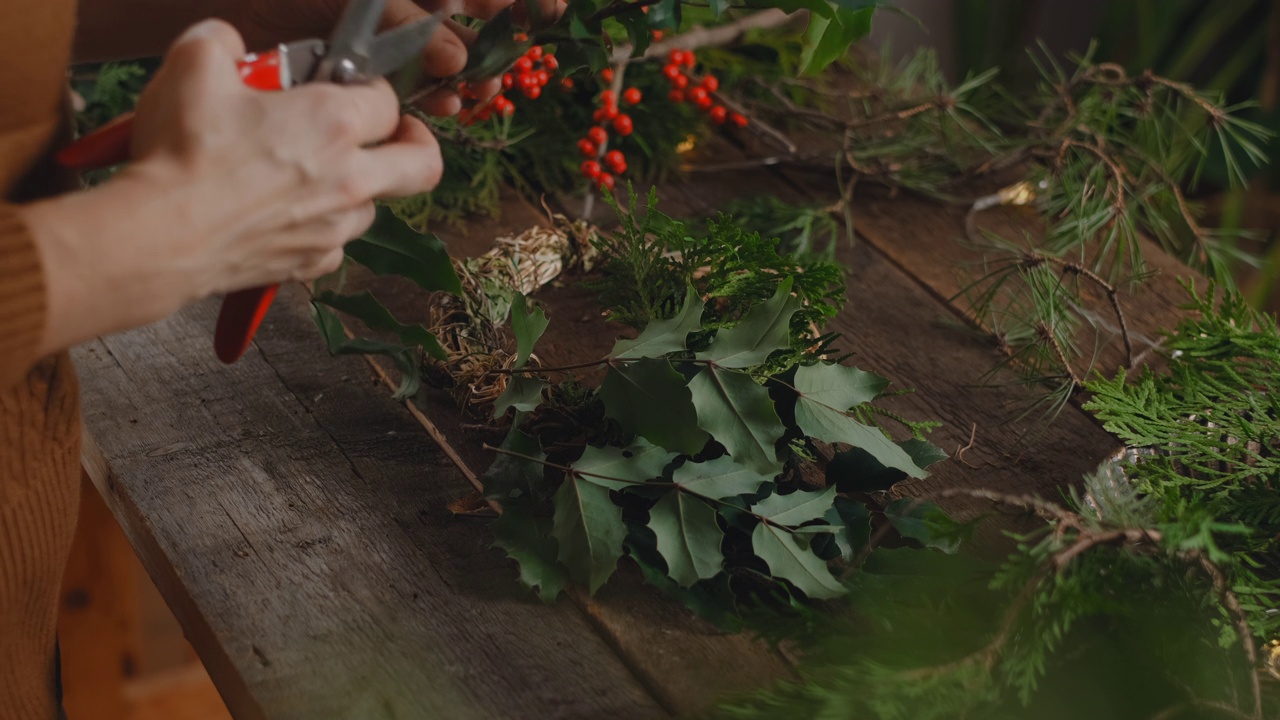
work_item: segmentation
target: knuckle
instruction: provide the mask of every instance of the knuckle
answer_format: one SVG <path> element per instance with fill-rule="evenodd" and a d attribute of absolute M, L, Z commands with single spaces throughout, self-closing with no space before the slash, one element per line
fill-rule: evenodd
<path fill-rule="evenodd" d="M 356 174 L 348 174 L 338 180 L 336 190 L 341 203 L 345 206 L 349 206 L 364 203 L 370 200 L 372 196 L 368 181 L 364 176 Z"/>

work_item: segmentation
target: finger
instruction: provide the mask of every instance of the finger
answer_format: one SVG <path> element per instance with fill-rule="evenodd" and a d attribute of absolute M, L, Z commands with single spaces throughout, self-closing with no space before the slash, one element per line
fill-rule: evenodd
<path fill-rule="evenodd" d="M 458 114 L 462 108 L 462 101 L 457 93 L 446 88 L 441 88 L 430 93 L 416 102 L 415 106 L 427 114 L 436 117 L 448 117 Z"/>
<path fill-rule="evenodd" d="M 166 55 L 171 58 L 176 54 L 181 56 L 188 52 L 196 54 L 196 59 L 206 59 L 204 53 L 213 53 L 209 60 L 229 59 L 239 61 L 247 52 L 245 44 L 240 34 L 228 23 L 215 19 L 209 19 L 191 26 L 174 41 Z"/>
<path fill-rule="evenodd" d="M 512 10 L 512 18 L 515 22 L 523 27 L 545 27 L 555 22 L 565 10 L 567 4 L 562 0 L 515 0 Z"/>
<path fill-rule="evenodd" d="M 430 43 L 424 48 L 421 55 L 424 68 L 429 75 L 435 77 L 447 77 L 457 74 L 465 68 L 467 57 L 466 46 L 456 33 L 445 24 L 432 35 Z M 384 27 L 394 27 L 420 20 L 428 15 L 427 11 L 410 0 L 391 0 L 384 13 L 383 21 Z"/>
<path fill-rule="evenodd" d="M 337 147 L 361 146 L 382 141 L 392 134 L 399 125 L 400 103 L 394 91 L 384 79 L 379 78 L 370 82 L 350 85 L 341 85 L 330 83 L 310 83 L 278 96 L 284 101 L 304 105 L 308 114 L 298 117 L 313 117 L 330 136 L 329 141 Z"/>
<path fill-rule="evenodd" d="M 404 115 L 399 126 L 387 143 L 361 153 L 356 172 L 377 178 L 372 196 L 380 198 L 403 197 L 424 193 L 434 189 L 439 182 L 443 169 L 439 143 L 427 127 L 418 119 Z"/>
<path fill-rule="evenodd" d="M 461 12 L 465 16 L 484 20 L 489 20 L 504 9 L 512 4 L 512 0 L 465 0 L 462 5 Z M 440 10 L 447 4 L 445 0 L 418 0 L 415 4 L 432 12 Z"/>

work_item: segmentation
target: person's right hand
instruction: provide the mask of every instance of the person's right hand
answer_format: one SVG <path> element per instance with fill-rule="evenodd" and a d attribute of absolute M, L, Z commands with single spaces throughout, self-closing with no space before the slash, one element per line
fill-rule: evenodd
<path fill-rule="evenodd" d="M 240 36 L 226 23 L 211 20 L 193 27 L 174 43 L 162 66 L 138 102 L 130 164 L 97 189 L 29 206 L 24 214 L 40 246 L 49 298 L 46 350 L 58 349 L 99 334 L 155 321 L 204 296 L 295 279 L 310 279 L 334 269 L 341 263 L 343 244 L 365 231 L 374 218 L 373 198 L 411 195 L 433 189 L 443 171 L 438 144 L 421 121 L 401 116 L 394 92 L 384 80 L 357 86 L 314 84 L 276 93 L 244 87 L 235 64 L 246 52 Z M 113 317 L 93 319 L 104 303 L 125 304 Z"/>

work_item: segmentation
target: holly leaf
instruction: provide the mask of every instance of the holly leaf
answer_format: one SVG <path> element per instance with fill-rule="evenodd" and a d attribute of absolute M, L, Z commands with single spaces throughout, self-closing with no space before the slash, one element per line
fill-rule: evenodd
<path fill-rule="evenodd" d="M 709 364 L 688 383 L 697 416 L 698 425 L 724 446 L 739 464 L 763 474 L 776 474 L 780 469 L 775 446 L 785 431 L 767 390 L 756 383 L 745 373 L 724 370 Z"/>
<path fill-rule="evenodd" d="M 675 29 L 679 27 L 682 21 L 682 15 L 683 3 L 679 0 L 660 0 L 655 4 L 650 6 L 650 11 L 647 16 L 651 27 L 661 29 Z"/>
<path fill-rule="evenodd" d="M 811 598 L 819 599 L 834 598 L 844 593 L 845 589 L 831 573 L 826 562 L 813 553 L 810 549 L 801 545 L 797 537 L 788 530 L 766 522 L 759 522 L 752 534 L 752 546 L 756 555 L 768 565 L 771 575 L 788 581 Z"/>
<path fill-rule="evenodd" d="M 804 45 L 801 57 L 801 73 L 807 75 L 815 75 L 847 53 L 852 43 L 870 32 L 875 7 L 865 7 L 855 10 L 838 6 L 830 16 L 811 15 L 804 36 Z"/>
<path fill-rule="evenodd" d="M 819 492 L 797 491 L 785 495 L 773 494 L 751 506 L 752 513 L 768 518 L 769 523 L 790 527 L 795 527 L 811 521 L 823 518 L 833 509 L 837 488 L 830 487 Z"/>
<path fill-rule="evenodd" d="M 545 516 L 536 516 L 523 507 L 507 507 L 493 524 L 494 546 L 501 548 L 518 563 L 520 582 L 535 591 L 543 602 L 552 603 L 563 590 L 568 580 L 567 570 L 557 561 L 558 544 L 550 535 L 553 520 Z"/>
<path fill-rule="evenodd" d="M 516 293 L 512 304 L 511 321 L 512 329 L 517 341 L 517 360 L 514 368 L 522 368 L 527 362 L 537 341 L 545 331 L 549 322 L 542 308 L 534 307 L 528 310 L 525 296 L 521 293 Z"/>
<path fill-rule="evenodd" d="M 763 485 L 770 482 L 777 476 L 777 472 L 761 473 L 738 464 L 732 456 L 723 456 L 707 462 L 686 462 L 673 472 L 673 481 L 680 489 L 708 498 L 717 500 L 758 493 Z"/>
<path fill-rule="evenodd" d="M 621 339 L 617 341 L 610 356 L 619 359 L 657 358 L 670 353 L 686 350 L 686 339 L 689 334 L 700 329 L 705 306 L 694 288 L 688 287 L 681 311 L 671 319 L 651 321 L 635 339 Z"/>
<path fill-rule="evenodd" d="M 497 419 L 505 415 L 508 409 L 514 408 L 518 411 L 523 412 L 533 411 L 541 402 L 543 392 L 550 384 L 543 380 L 523 375 L 513 375 L 508 378 L 507 385 L 503 392 L 495 402 L 493 418 Z"/>
<path fill-rule="evenodd" d="M 525 52 L 527 43 L 523 43 L 515 39 L 518 29 L 512 21 L 511 7 L 507 7 L 485 23 L 468 49 L 466 67 L 458 76 L 459 80 L 470 82 L 475 80 L 496 77 L 504 71 Z"/>
<path fill-rule="evenodd" d="M 906 473 L 898 469 L 886 467 L 865 449 L 855 447 L 847 451 L 836 453 L 827 467 L 826 475 L 828 482 L 836 484 L 841 492 L 873 492 L 887 490 L 908 477 Z M 924 469 L 950 457 L 946 452 L 929 442 L 914 438 L 896 443 L 912 460 L 917 467 Z"/>
<path fill-rule="evenodd" d="M 954 520 L 940 507 L 933 503 L 910 498 L 903 498 L 888 505 L 884 511 L 885 516 L 899 533 L 903 536 L 917 541 L 926 547 L 934 548 L 947 553 L 953 553 L 959 550 L 960 546 L 973 535 L 974 523 L 964 523 Z"/>
<path fill-rule="evenodd" d="M 571 578 L 587 584 L 591 595 L 612 575 L 622 554 L 626 531 L 621 508 L 612 502 L 608 488 L 580 475 L 569 473 L 554 496 L 554 516 L 551 534 L 558 542 L 558 560 L 567 567 Z"/>
<path fill-rule="evenodd" d="M 481 478 L 487 499 L 495 500 L 502 504 L 505 512 L 511 501 L 533 502 L 541 499 L 545 482 L 545 455 L 537 439 L 523 432 L 514 424 L 499 447 L 508 453 L 499 453 Z"/>
<path fill-rule="evenodd" d="M 795 410 L 796 423 L 806 435 L 831 443 L 845 443 L 864 450 L 886 467 L 897 469 L 913 477 L 923 477 L 927 474 L 916 465 L 911 456 L 901 447 L 890 440 L 882 430 L 861 423 L 839 410 L 801 392 Z"/>
<path fill-rule="evenodd" d="M 625 28 L 632 46 L 631 58 L 641 58 L 651 43 L 651 32 L 647 14 L 642 6 L 636 6 L 618 14 L 616 18 Z"/>
<path fill-rule="evenodd" d="M 797 368 L 793 382 L 797 391 L 812 400 L 842 411 L 875 399 L 890 383 L 884 378 L 855 368 L 832 363 L 821 363 Z"/>
<path fill-rule="evenodd" d="M 392 332 L 404 345 L 417 346 L 436 359 L 443 360 L 447 357 L 445 351 L 433 334 L 420 324 L 404 324 L 397 320 L 371 293 L 366 291 L 355 295 L 343 295 L 327 290 L 315 294 L 314 300 L 358 319 L 367 327 L 373 330 Z"/>
<path fill-rule="evenodd" d="M 736 326 L 719 331 L 707 350 L 697 354 L 697 359 L 709 361 L 726 368 L 744 368 L 762 364 L 775 351 L 790 348 L 790 319 L 800 308 L 800 301 L 790 295 L 792 279 L 788 278 L 779 286 L 777 291 L 771 299 L 750 309 Z"/>
<path fill-rule="evenodd" d="M 333 355 L 378 355 L 388 357 L 401 373 L 401 381 L 394 394 L 395 400 L 402 400 L 416 395 L 421 386 L 421 368 L 418 348 L 362 338 L 348 338 L 341 319 L 326 307 L 316 302 L 311 302 L 312 314 L 328 350 Z"/>
<path fill-rule="evenodd" d="M 683 587 L 688 587 L 702 579 L 709 579 L 722 571 L 723 557 L 720 546 L 724 535 L 716 520 L 716 511 L 704 502 L 684 493 L 676 491 L 667 493 L 650 509 L 649 526 L 657 537 L 657 548 L 667 563 L 669 576 Z"/>
<path fill-rule="evenodd" d="M 614 419 L 625 432 L 641 436 L 651 442 L 670 450 L 692 455 L 700 451 L 706 444 L 708 435 L 699 425 L 691 394 L 684 377 L 666 360 L 646 358 L 633 363 L 611 367 L 601 385 L 599 393 L 604 405 L 606 417 Z"/>
<path fill-rule="evenodd" d="M 710 7 L 717 19 L 721 17 L 732 6 L 729 0 L 710 0 Z"/>
<path fill-rule="evenodd" d="M 444 291 L 461 295 L 461 285 L 443 242 L 433 235 L 418 233 L 385 206 L 379 206 L 374 223 L 362 237 L 347 244 L 344 249 L 346 255 L 380 276 L 391 275 L 404 276 L 427 291 Z"/>
<path fill-rule="evenodd" d="M 582 476 L 587 480 L 613 490 L 622 490 L 661 477 L 666 466 L 678 455 L 640 439 L 626 448 L 588 446 L 581 457 L 570 466 L 573 473 Z"/>

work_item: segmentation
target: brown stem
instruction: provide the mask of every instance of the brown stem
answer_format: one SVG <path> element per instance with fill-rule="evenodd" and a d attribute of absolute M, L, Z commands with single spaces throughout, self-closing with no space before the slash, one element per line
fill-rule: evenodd
<path fill-rule="evenodd" d="M 1063 268 L 1063 270 L 1086 278 L 1103 289 L 1107 296 L 1118 322 L 1127 357 L 1126 367 L 1130 369 L 1134 366 L 1134 356 L 1132 340 L 1128 328 L 1126 316 L 1120 303 L 1117 288 L 1096 273 L 1076 262 L 1070 262 L 1054 256 L 1035 254 L 1030 259 L 1055 264 Z"/>
<path fill-rule="evenodd" d="M 1259 664 L 1247 618 L 1236 595 L 1231 589 L 1222 570 L 1205 555 L 1197 552 L 1193 554 L 1198 560 L 1201 567 L 1210 578 L 1223 603 L 1232 618 L 1248 664 L 1253 702 L 1252 719 L 1262 720 L 1262 692 L 1257 670 Z"/>
<path fill-rule="evenodd" d="M 1048 344 L 1055 354 L 1076 389 L 1083 384 L 1081 379 L 1076 373 L 1072 367 L 1062 346 L 1053 331 L 1053 328 L 1043 322 L 1038 325 L 1037 330 L 1042 339 Z"/>

